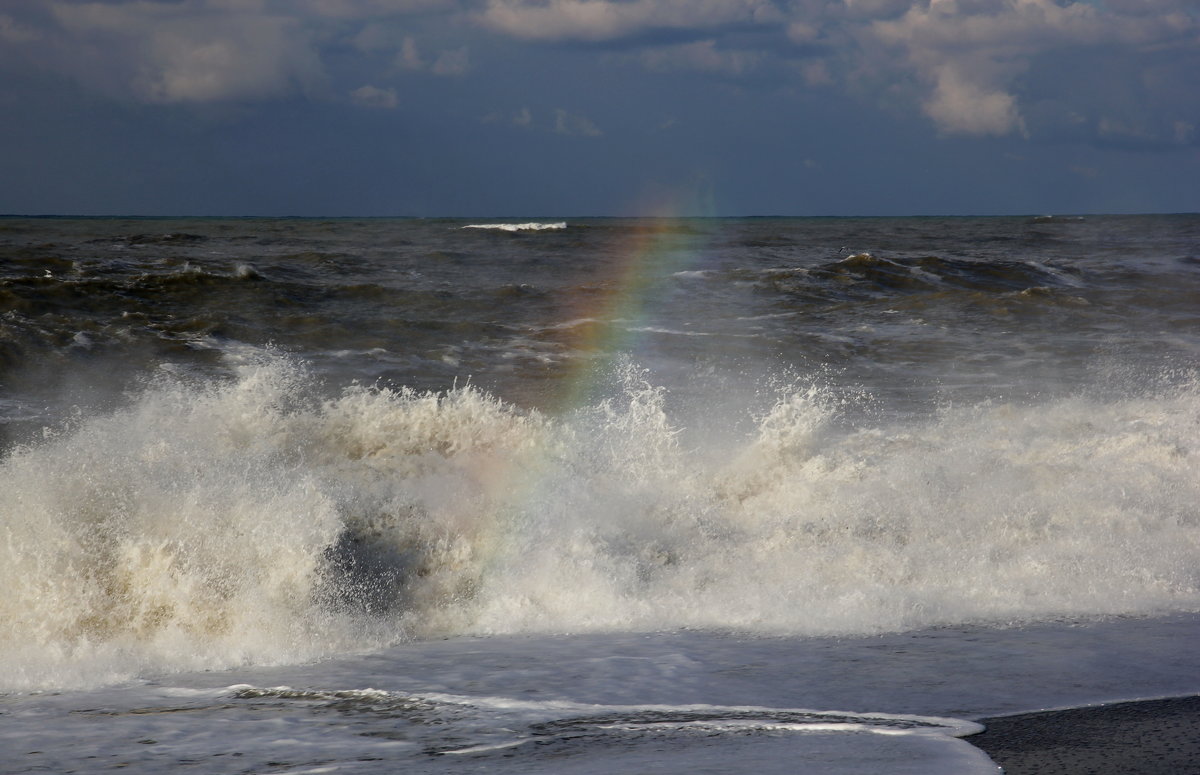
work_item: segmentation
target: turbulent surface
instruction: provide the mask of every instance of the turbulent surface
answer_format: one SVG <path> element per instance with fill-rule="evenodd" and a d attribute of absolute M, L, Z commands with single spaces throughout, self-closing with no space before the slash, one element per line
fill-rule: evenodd
<path fill-rule="evenodd" d="M 995 773 L 995 764 L 958 737 L 980 728 L 966 719 L 1048 707 L 1194 692 L 1200 584 L 1200 216 L 1092 218 L 400 220 L 0 218 L 0 762 L 11 771 L 188 768 L 194 772 L 654 772 Z"/>
<path fill-rule="evenodd" d="M 658 220 L 583 219 L 555 229 L 464 229 L 465 222 L 429 220 L 218 220 L 0 219 L 0 364 L 4 365 L 9 417 L 38 411 L 30 387 L 66 382 L 93 363 L 120 361 L 129 376 L 167 361 L 212 373 L 233 346 L 271 346 L 302 356 L 340 384 L 351 378 L 442 390 L 470 374 L 478 385 L 525 405 L 553 406 L 576 369 L 593 357 L 600 342 L 690 368 L 700 364 L 741 371 L 832 368 L 879 391 L 922 397 L 963 391 L 972 398 L 1078 382 L 1154 342 L 1159 367 L 1195 357 L 1197 243 L 1200 220 L 1190 215 L 1066 220 L 1013 218 Z M 117 390 L 128 387 L 106 368 Z"/>
<path fill-rule="evenodd" d="M 697 627 L 798 634 L 869 633 L 956 623 L 1195 610 L 1200 603 L 1200 468 L 1197 464 L 1200 217 L 622 220 L 503 223 L 438 220 L 0 219 L 0 408 L 8 449 L 0 469 L 2 499 L 0 640 L 13 688 L 97 680 L 150 670 L 296 661 L 428 635 Z"/>

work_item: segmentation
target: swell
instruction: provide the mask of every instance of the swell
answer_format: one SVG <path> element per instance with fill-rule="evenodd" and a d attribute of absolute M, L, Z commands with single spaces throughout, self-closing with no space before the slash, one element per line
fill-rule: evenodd
<path fill-rule="evenodd" d="M 261 268 L 233 262 L 207 266 L 182 261 L 151 268 L 145 263 L 104 262 L 95 265 L 63 260 L 57 263 L 42 256 L 27 265 L 10 264 L 8 277 L 0 278 L 0 360 L 11 379 L 27 371 L 43 376 L 54 363 L 69 364 L 81 358 L 138 361 L 167 358 L 212 367 L 211 350 L 235 345 L 276 346 L 303 353 L 395 347 L 398 342 L 416 353 L 434 353 L 452 343 L 512 337 L 512 319 L 542 314 L 554 303 L 542 289 L 514 283 L 451 291 L 441 288 L 366 281 L 354 275 L 332 279 L 319 272 L 310 276 L 292 263 L 282 269 L 267 261 Z M 498 316 L 498 304 L 519 303 L 519 310 Z"/>
<path fill-rule="evenodd" d="M 820 302 L 890 299 L 929 294 L 966 294 L 995 295 L 1026 291 L 1032 288 L 1075 288 L 1083 282 L 1077 279 L 1078 271 L 1069 268 L 1057 270 L 1031 262 L 1015 261 L 977 261 L 934 256 L 908 257 L 881 257 L 866 253 L 859 253 L 834 261 L 808 266 L 770 268 L 761 270 L 736 270 L 734 278 L 753 283 L 760 291 L 777 293 L 801 301 Z"/>

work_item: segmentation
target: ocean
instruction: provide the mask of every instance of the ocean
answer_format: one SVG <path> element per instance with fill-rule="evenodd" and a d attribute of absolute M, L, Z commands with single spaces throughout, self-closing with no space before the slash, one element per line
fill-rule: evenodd
<path fill-rule="evenodd" d="M 969 742 L 983 717 L 1200 692 L 1200 215 L 1054 217 L 489 219 L 0 218 L 0 772 L 389 773 L 996 773 L 998 766 Z"/>

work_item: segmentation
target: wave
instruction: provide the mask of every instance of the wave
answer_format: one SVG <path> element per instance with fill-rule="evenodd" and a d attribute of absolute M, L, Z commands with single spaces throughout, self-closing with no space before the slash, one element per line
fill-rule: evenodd
<path fill-rule="evenodd" d="M 550 223 L 536 222 L 528 222 L 524 223 L 501 223 L 471 224 L 461 227 L 464 229 L 473 229 L 496 230 L 512 232 L 523 231 L 531 231 L 562 230 L 567 228 L 567 222 L 554 222 Z"/>
<path fill-rule="evenodd" d="M 682 428 L 667 413 L 665 392 L 627 365 L 611 398 L 558 418 L 522 411 L 470 386 L 440 393 L 351 387 L 332 400 L 318 400 L 303 367 L 278 359 L 244 365 L 235 381 L 199 382 L 164 376 L 118 412 L 79 419 L 9 453 L 0 465 L 0 665 L 0 691 L 93 684 L 151 672 L 290 662 L 373 648 L 407 638 L 445 635 L 707 627 L 794 634 L 862 634 L 955 623 L 1195 610 L 1200 606 L 1200 458 L 1195 454 L 1200 392 L 1195 383 L 1160 395 L 1101 399 L 1081 396 L 1033 405 L 979 404 L 908 422 L 865 422 L 855 399 L 811 383 L 777 388 L 766 410 L 750 413 L 749 433 L 734 434 L 739 418 L 707 428 Z"/>

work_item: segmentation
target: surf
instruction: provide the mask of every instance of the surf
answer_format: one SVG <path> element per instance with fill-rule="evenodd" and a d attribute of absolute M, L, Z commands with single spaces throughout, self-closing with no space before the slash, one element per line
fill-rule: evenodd
<path fill-rule="evenodd" d="M 627 362 L 613 369 L 606 394 L 558 416 L 518 408 L 468 384 L 441 392 L 355 385 L 325 398 L 304 363 L 280 356 L 245 362 L 230 379 L 200 379 L 162 372 L 115 410 L 76 417 L 9 451 L 0 464 L 0 580 L 9 591 L 0 603 L 0 683 L 6 691 L 92 685 L 155 672 L 293 663 L 420 638 L 470 634 L 642 631 L 701 628 L 802 635 L 869 634 L 967 622 L 1005 624 L 1046 619 L 1193 611 L 1200 605 L 1200 475 L 1193 448 L 1200 398 L 1194 379 L 1147 394 L 1077 395 L 1026 403 L 985 402 L 908 417 L 872 412 L 869 396 L 843 391 L 816 378 L 781 380 L 732 412 L 680 411 L 650 372 Z"/>

